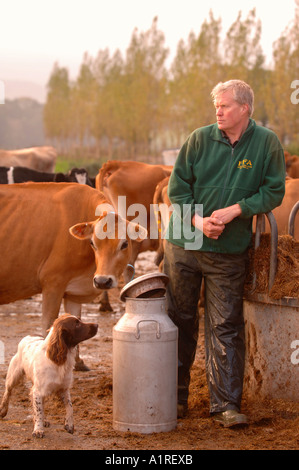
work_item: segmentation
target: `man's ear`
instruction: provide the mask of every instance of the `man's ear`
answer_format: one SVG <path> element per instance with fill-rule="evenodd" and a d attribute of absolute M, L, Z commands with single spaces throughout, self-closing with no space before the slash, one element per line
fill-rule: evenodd
<path fill-rule="evenodd" d="M 244 114 L 248 114 L 249 117 L 249 105 L 246 103 L 245 103 L 242 105 Z"/>

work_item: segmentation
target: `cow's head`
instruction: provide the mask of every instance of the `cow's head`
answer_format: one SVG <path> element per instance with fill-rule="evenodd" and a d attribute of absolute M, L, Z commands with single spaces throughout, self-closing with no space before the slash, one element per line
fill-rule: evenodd
<path fill-rule="evenodd" d="M 110 212 L 92 222 L 80 223 L 73 226 L 69 229 L 71 235 L 80 240 L 89 240 L 94 251 L 96 264 L 96 271 L 94 275 L 94 286 L 99 289 L 108 289 L 117 287 L 119 278 L 127 267 L 131 254 L 131 243 L 132 239 L 140 242 L 147 236 L 147 230 L 140 225 L 127 221 L 114 212 Z"/>

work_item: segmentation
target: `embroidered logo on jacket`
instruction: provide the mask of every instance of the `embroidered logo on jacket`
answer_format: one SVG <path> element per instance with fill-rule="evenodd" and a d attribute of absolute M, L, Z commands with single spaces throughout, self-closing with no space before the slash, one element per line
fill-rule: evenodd
<path fill-rule="evenodd" d="M 250 169 L 252 168 L 252 164 L 250 160 L 248 159 L 244 159 L 241 161 L 239 161 L 238 165 L 238 169 L 242 169 L 242 168 L 246 169 Z"/>

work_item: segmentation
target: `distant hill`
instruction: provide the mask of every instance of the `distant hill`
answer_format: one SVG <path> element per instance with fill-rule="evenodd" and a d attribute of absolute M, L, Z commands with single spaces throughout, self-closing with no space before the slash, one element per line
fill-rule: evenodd
<path fill-rule="evenodd" d="M 5 97 L 5 103 L 0 105 L 0 149 L 13 149 L 44 145 L 45 143 L 45 139 L 43 127 L 43 105 L 35 100 L 30 98 L 19 98 L 14 100 L 10 100 Z"/>
<path fill-rule="evenodd" d="M 41 103 L 46 103 L 46 88 L 36 83 L 31 82 L 27 81 L 7 80 L 3 80 L 4 85 L 5 89 L 5 100 L 12 100 L 20 98 L 30 98 L 35 100 Z"/>

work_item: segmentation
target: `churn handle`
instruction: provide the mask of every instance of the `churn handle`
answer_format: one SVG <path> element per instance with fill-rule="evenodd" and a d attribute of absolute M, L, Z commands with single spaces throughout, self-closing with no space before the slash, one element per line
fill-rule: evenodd
<path fill-rule="evenodd" d="M 155 320 L 150 319 L 148 320 L 141 320 L 137 322 L 136 328 L 136 332 L 135 336 L 137 340 L 138 339 L 140 338 L 140 334 L 139 325 L 141 322 L 153 322 L 157 323 L 157 327 L 156 338 L 159 339 L 160 339 L 161 335 L 160 330 L 160 326 L 159 322 Z"/>

